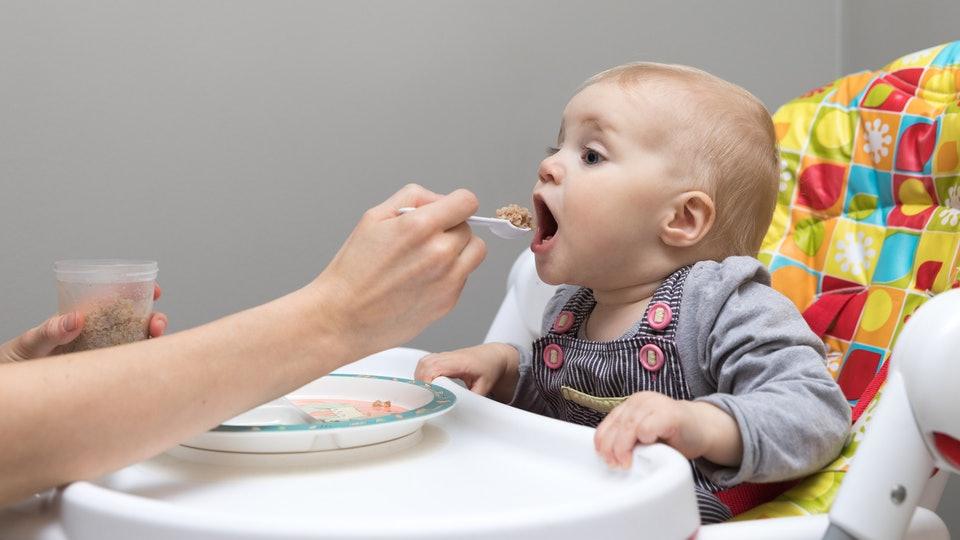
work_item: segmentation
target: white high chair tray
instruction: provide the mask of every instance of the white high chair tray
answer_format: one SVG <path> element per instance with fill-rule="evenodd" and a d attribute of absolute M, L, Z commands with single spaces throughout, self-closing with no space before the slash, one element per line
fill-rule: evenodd
<path fill-rule="evenodd" d="M 202 459 L 162 455 L 94 481 L 73 483 L 63 492 L 61 516 L 66 535 L 73 540 L 247 539 L 368 538 L 395 539 L 486 538 L 690 538 L 699 524 L 689 464 L 679 453 L 661 444 L 637 449 L 632 470 L 611 472 L 594 454 L 592 429 L 539 417 L 476 395 L 445 379 L 434 381 L 455 394 L 458 404 L 447 414 L 429 421 L 419 432 L 386 443 L 347 450 L 334 450 L 336 458 L 324 460 L 322 452 L 268 456 L 241 454 L 235 463 L 204 463 Z M 409 377 L 423 351 L 394 348 L 343 368 L 344 372 Z"/>

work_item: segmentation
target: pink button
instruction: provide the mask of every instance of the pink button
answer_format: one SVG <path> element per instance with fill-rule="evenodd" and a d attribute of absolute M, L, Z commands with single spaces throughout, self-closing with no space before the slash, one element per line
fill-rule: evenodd
<path fill-rule="evenodd" d="M 656 372 L 660 370 L 664 363 L 664 355 L 662 350 L 655 344 L 647 344 L 641 348 L 638 355 L 641 365 L 650 372 Z"/>
<path fill-rule="evenodd" d="M 575 318 L 574 312 L 568 311 L 561 311 L 558 316 L 553 326 L 553 332 L 562 334 L 568 332 L 573 325 Z"/>
<path fill-rule="evenodd" d="M 653 329 L 662 330 L 668 326 L 672 319 L 672 310 L 668 304 L 661 302 L 656 302 L 649 307 L 647 313 L 647 321 Z"/>
<path fill-rule="evenodd" d="M 544 348 L 542 356 L 543 356 L 543 360 L 546 366 L 551 369 L 556 369 L 562 366 L 564 354 L 562 348 L 556 344 L 549 344 Z"/>

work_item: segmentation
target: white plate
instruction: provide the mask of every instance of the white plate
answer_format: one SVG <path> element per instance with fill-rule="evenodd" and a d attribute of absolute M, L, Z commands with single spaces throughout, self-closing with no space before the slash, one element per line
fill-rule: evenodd
<path fill-rule="evenodd" d="M 210 451 L 262 454 L 330 451 L 374 444 L 397 439 L 418 431 L 425 421 L 448 412 L 455 405 L 456 397 L 452 392 L 439 386 L 403 378 L 368 375 L 331 374 L 306 385 L 282 399 L 265 404 L 226 422 L 217 428 L 182 443 L 186 447 Z M 308 410 L 315 410 L 314 414 L 325 419 L 313 419 Z"/>

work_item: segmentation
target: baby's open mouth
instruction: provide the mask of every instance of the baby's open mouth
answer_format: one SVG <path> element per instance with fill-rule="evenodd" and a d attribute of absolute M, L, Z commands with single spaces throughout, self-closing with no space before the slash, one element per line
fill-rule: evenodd
<path fill-rule="evenodd" d="M 546 244 L 557 235 L 559 227 L 557 222 L 553 214 L 541 197 L 537 196 L 534 199 L 534 207 L 536 214 L 536 222 L 537 228 L 532 245 L 536 246 Z"/>

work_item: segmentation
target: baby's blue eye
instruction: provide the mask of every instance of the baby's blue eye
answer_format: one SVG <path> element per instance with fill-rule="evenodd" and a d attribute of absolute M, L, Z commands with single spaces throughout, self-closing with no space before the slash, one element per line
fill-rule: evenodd
<path fill-rule="evenodd" d="M 582 161 L 588 165 L 596 165 L 602 162 L 604 158 L 600 153 L 592 149 L 586 148 L 582 156 Z"/>

